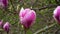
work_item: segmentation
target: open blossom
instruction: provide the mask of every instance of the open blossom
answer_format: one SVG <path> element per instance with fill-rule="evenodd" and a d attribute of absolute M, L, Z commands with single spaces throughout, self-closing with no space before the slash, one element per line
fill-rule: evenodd
<path fill-rule="evenodd" d="M 0 0 L 0 6 L 5 7 L 7 7 L 8 3 L 8 0 Z"/>
<path fill-rule="evenodd" d="M 3 29 L 7 32 L 9 32 L 9 28 L 10 26 L 9 22 L 6 22 L 3 27 Z"/>
<path fill-rule="evenodd" d="M 27 29 L 30 28 L 30 27 L 34 22 L 36 19 L 36 15 L 35 11 L 28 8 L 24 9 L 25 8 L 21 8 L 19 15 L 20 21 L 21 23 L 24 27 L 25 28 Z"/>
<path fill-rule="evenodd" d="M 60 24 L 60 6 L 56 6 L 58 7 L 54 10 L 53 15 L 54 19 Z"/>

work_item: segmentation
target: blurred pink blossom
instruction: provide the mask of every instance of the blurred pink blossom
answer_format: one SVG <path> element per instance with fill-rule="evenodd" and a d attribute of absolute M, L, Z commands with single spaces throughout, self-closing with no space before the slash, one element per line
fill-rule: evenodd
<path fill-rule="evenodd" d="M 0 0 L 0 6 L 3 7 L 7 7 L 8 3 L 8 0 Z"/>
<path fill-rule="evenodd" d="M 60 24 L 60 6 L 56 6 L 58 7 L 54 10 L 53 15 L 54 19 Z"/>
<path fill-rule="evenodd" d="M 3 27 L 3 29 L 7 32 L 9 32 L 9 28 L 10 26 L 9 22 L 6 22 Z"/>
<path fill-rule="evenodd" d="M 36 19 L 36 15 L 35 11 L 28 8 L 24 9 L 25 8 L 21 8 L 19 15 L 19 16 L 21 23 L 24 27 L 25 28 L 27 29 L 31 27 L 31 26 L 34 22 Z"/>

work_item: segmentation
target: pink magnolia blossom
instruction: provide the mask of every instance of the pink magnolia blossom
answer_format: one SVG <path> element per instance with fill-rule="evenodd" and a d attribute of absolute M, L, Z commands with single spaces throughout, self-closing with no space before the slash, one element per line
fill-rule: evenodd
<path fill-rule="evenodd" d="M 8 3 L 8 0 L 0 0 L 0 6 L 5 7 L 7 7 Z"/>
<path fill-rule="evenodd" d="M 21 8 L 19 15 L 21 23 L 24 27 L 24 28 L 28 28 L 26 29 L 30 28 L 30 27 L 34 22 L 36 19 L 36 15 L 35 11 L 28 8 L 24 9 L 25 8 Z"/>
<path fill-rule="evenodd" d="M 58 7 L 54 10 L 53 15 L 54 19 L 60 24 L 60 6 L 56 6 Z"/>
<path fill-rule="evenodd" d="M 9 22 L 6 22 L 3 27 L 3 29 L 7 32 L 9 32 L 9 28 L 10 26 Z"/>

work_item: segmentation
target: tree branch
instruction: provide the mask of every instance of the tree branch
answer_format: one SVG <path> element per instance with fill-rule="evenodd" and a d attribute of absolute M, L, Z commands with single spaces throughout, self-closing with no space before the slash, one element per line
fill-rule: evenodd
<path fill-rule="evenodd" d="M 33 10 L 42 10 L 48 8 L 53 8 L 60 5 L 56 4 L 50 4 L 45 6 L 44 6 L 40 8 L 33 8 Z"/>
<path fill-rule="evenodd" d="M 58 23 L 55 23 L 49 26 L 47 26 L 35 32 L 34 34 L 37 34 L 50 28 L 56 25 Z"/>

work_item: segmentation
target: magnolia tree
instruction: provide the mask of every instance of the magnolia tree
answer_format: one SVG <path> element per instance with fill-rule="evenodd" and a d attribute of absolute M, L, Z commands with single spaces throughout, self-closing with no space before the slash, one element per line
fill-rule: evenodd
<path fill-rule="evenodd" d="M 4 12 L 7 12 L 7 11 L 10 12 L 9 10 L 11 10 L 12 9 L 13 12 L 16 11 L 16 13 L 14 13 L 14 16 L 17 13 L 18 16 L 20 16 L 18 17 L 19 20 L 18 20 L 19 22 L 15 22 L 19 24 L 15 26 L 18 26 L 19 25 L 18 29 L 21 29 L 21 28 L 19 28 L 20 27 L 20 25 L 23 26 L 22 28 L 23 28 L 23 32 L 21 33 L 28 34 L 26 32 L 28 32 L 28 31 L 31 27 L 34 26 L 34 24 L 37 24 L 35 22 L 37 17 L 37 14 L 35 10 L 39 9 L 38 10 L 45 9 L 45 8 L 50 8 L 50 7 L 53 7 L 54 5 L 45 6 L 41 8 L 34 8 L 34 9 L 32 7 L 31 8 L 23 8 L 23 7 L 19 7 L 19 5 L 18 4 L 16 4 L 17 6 L 14 5 L 13 2 L 12 2 L 13 0 L 0 0 L 0 7 L 1 7 L 1 9 L 4 9 Z M 10 32 L 10 29 L 13 28 L 11 27 L 12 24 L 10 23 L 9 19 L 6 22 L 3 19 L 0 20 L 0 28 L 8 34 L 12 33 Z M 53 18 L 55 19 L 55 21 L 57 21 L 58 24 L 60 24 L 60 6 L 56 5 L 58 7 L 53 11 Z M 38 34 L 38 33 L 47 29 L 57 24 L 56 23 L 55 24 L 53 24 L 52 25 L 39 30 L 35 32 L 34 32 L 34 34 Z M 21 2 L 21 3 L 24 2 L 23 0 L 20 0 L 16 2 Z M 9 4 L 13 6 L 9 6 Z M 16 7 L 18 8 L 15 10 Z M 18 9 L 19 9 L 19 12 L 18 12 Z M 32 4 L 33 5 L 34 2 Z M 19 8 L 21 8 L 20 10 Z M 1 32 L 1 34 L 3 33 Z M 20 34 L 19 32 L 18 34 Z M 32 1 L 32 0 L 31 1 Z M 15 7 L 14 7 L 15 6 Z M 13 8 L 13 9 L 12 9 Z M 18 13 L 17 12 L 18 12 Z M 12 16 L 11 17 L 12 17 Z M 20 31 L 20 30 L 19 30 Z"/>

